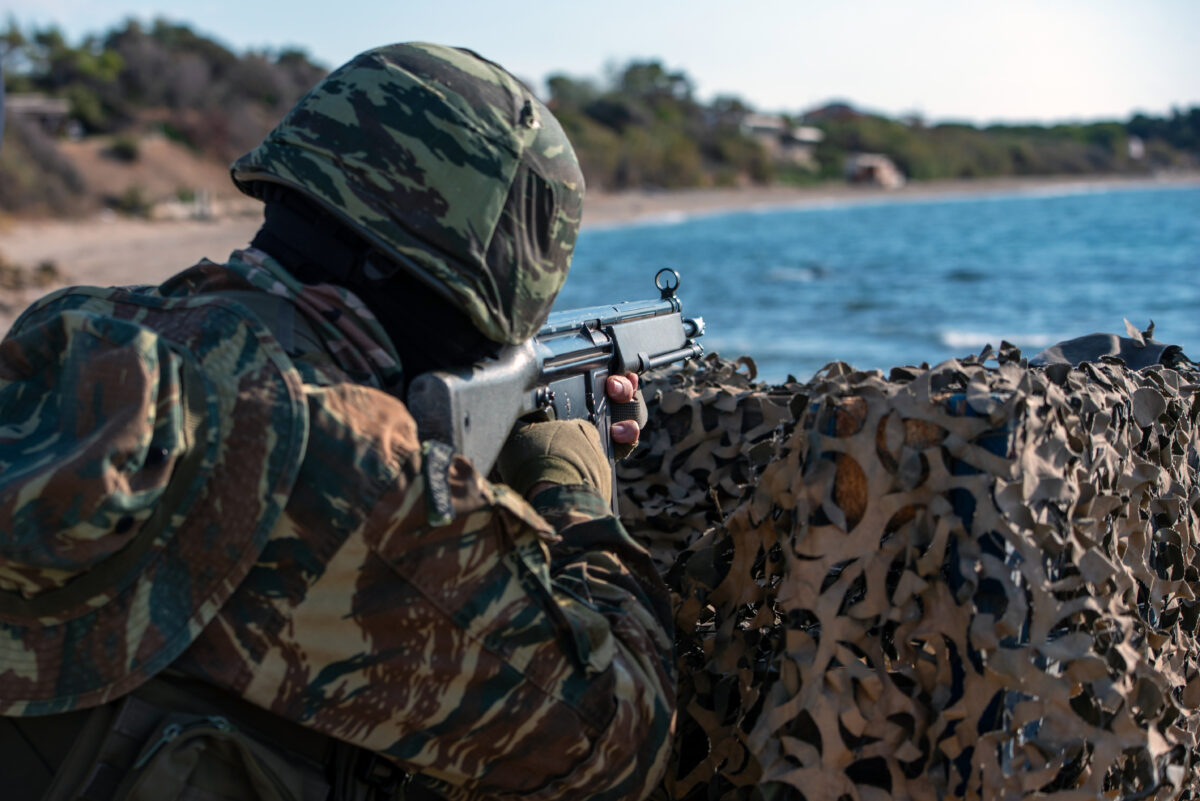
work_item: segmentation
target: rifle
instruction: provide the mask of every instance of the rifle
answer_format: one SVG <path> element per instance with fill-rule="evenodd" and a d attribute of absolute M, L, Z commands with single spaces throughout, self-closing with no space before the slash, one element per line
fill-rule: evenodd
<path fill-rule="evenodd" d="M 421 438 L 440 441 L 469 458 L 480 472 L 488 474 L 517 419 L 539 412 L 557 420 L 586 419 L 598 428 L 602 445 L 615 473 L 615 462 L 609 430 L 610 423 L 635 417 L 636 404 L 619 404 L 615 410 L 609 402 L 604 385 L 609 374 L 642 373 L 653 368 L 701 356 L 704 348 L 694 341 L 705 333 L 703 318 L 683 318 L 681 301 L 675 294 L 680 282 L 678 272 L 663 268 L 654 277 L 660 298 L 553 312 L 535 338 L 519 346 L 511 346 L 494 359 L 486 359 L 469 367 L 434 371 L 416 377 L 408 389 L 407 405 L 417 422 Z"/>

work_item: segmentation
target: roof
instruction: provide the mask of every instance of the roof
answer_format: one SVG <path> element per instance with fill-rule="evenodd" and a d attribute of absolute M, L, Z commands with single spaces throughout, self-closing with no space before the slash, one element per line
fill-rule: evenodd
<path fill-rule="evenodd" d="M 11 94 L 6 97 L 4 105 L 6 112 L 11 114 L 44 115 L 67 115 L 70 110 L 70 102 L 64 98 L 54 98 L 39 94 L 24 93 L 22 94 Z"/>

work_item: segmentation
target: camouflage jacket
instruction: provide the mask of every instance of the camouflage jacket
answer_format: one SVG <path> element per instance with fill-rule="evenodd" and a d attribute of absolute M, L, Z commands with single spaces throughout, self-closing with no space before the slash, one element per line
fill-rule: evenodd
<path fill-rule="evenodd" d="M 492 483 L 444 446 L 421 442 L 408 410 L 389 390 L 400 385 L 400 365 L 386 334 L 357 297 L 340 287 L 301 285 L 262 250 L 236 251 L 225 266 L 205 261 L 145 293 L 170 298 L 215 293 L 266 292 L 289 300 L 284 306 L 306 320 L 303 336 L 265 319 L 302 378 L 309 423 L 305 454 L 287 503 L 250 573 L 173 666 L 314 730 L 386 755 L 449 798 L 640 798 L 648 794 L 665 770 L 675 712 L 671 618 L 666 591 L 645 550 L 633 541 L 596 493 L 585 487 L 558 487 L 536 496 L 537 510 L 506 487 Z"/>

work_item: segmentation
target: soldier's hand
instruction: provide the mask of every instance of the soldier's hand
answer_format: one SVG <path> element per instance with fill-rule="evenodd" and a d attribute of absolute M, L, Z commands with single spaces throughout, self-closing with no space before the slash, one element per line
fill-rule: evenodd
<path fill-rule="evenodd" d="M 606 382 L 606 390 L 615 419 L 624 416 L 630 419 L 619 420 L 610 426 L 610 435 L 614 445 L 613 451 L 617 459 L 624 459 L 637 447 L 641 428 L 647 418 L 647 411 L 639 389 L 639 381 L 637 373 L 629 373 L 625 375 L 610 375 Z"/>
<path fill-rule="evenodd" d="M 587 485 L 597 490 L 607 500 L 612 494 L 612 469 L 602 450 L 598 432 L 592 424 L 582 420 L 525 423 L 510 435 L 499 455 L 496 466 L 504 483 L 529 499 L 550 485 Z"/>

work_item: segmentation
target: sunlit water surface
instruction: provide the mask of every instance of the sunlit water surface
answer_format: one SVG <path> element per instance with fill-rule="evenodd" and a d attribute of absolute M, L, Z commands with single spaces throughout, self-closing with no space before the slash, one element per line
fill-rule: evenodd
<path fill-rule="evenodd" d="M 789 373 L 805 380 L 826 363 L 839 360 L 863 369 L 936 362 L 977 352 L 987 343 L 1013 342 L 1029 356 L 1056 341 L 1095 331 L 1124 332 L 1123 317 L 1142 328 L 1154 319 L 1157 339 L 1181 345 L 1192 358 L 1200 358 L 1200 187 L 1171 187 L 1133 190 L 1068 192 L 838 205 L 829 207 L 735 213 L 585 230 L 580 236 L 571 274 L 555 308 L 562 309 L 624 299 L 655 297 L 652 275 L 663 266 L 678 270 L 686 314 L 703 316 L 708 326 L 705 347 L 730 357 L 747 353 L 757 360 L 761 378 L 781 382 Z"/>

